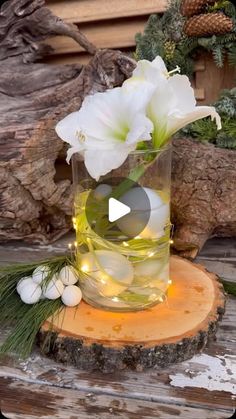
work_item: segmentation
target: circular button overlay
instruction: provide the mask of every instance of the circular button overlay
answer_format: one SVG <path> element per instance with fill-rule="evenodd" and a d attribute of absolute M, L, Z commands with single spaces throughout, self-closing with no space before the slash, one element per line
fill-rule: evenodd
<path fill-rule="evenodd" d="M 86 201 L 85 211 L 87 220 L 92 230 L 101 237 L 111 241 L 118 240 L 129 240 L 138 236 L 145 228 L 149 221 L 151 210 L 150 201 L 144 187 L 128 178 L 114 177 L 97 184 L 95 189 L 91 190 Z"/>

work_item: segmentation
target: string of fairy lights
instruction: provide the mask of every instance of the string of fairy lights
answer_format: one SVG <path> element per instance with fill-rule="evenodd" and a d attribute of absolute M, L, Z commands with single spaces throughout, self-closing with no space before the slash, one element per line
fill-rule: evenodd
<path fill-rule="evenodd" d="M 68 244 L 68 248 L 71 256 L 75 260 L 77 260 L 77 269 L 83 274 L 87 275 L 88 277 L 93 275 L 94 271 L 95 270 L 92 271 L 90 266 L 86 263 L 80 264 L 78 262 L 77 257 L 79 254 L 79 249 L 78 242 L 76 239 L 75 241 Z M 170 223 L 170 235 L 169 244 L 171 247 L 174 243 L 173 237 L 174 231 L 174 225 Z M 73 227 L 76 233 L 78 233 L 77 222 L 76 216 L 72 218 L 73 226 Z M 144 259 L 145 260 L 155 257 L 156 252 L 154 251 L 150 251 L 146 256 Z M 158 299 L 161 303 L 165 301 L 167 297 L 165 292 L 163 292 L 163 293 Z M 127 249 L 129 248 L 129 243 L 123 240 L 122 245 L 122 246 Z M 120 301 L 119 297 L 115 296 L 114 296 L 110 299 L 114 302 L 120 302 Z M 103 280 L 103 276 L 101 274 L 99 279 L 101 283 L 105 284 L 106 282 L 107 281 Z M 172 280 L 168 278 L 168 287 L 172 284 Z M 141 239 L 141 237 L 137 235 L 134 239 L 139 240 L 137 239 Z M 153 294 L 153 300 L 155 300 L 156 298 L 156 294 Z M 99 271 L 100 273 L 100 269 L 98 269 L 97 272 Z M 103 270 L 103 275 L 105 271 L 105 275 L 106 274 L 105 270 L 104 272 Z"/>

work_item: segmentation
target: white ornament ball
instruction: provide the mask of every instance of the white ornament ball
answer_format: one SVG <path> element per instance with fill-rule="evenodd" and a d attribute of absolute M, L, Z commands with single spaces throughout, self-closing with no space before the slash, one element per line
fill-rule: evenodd
<path fill-rule="evenodd" d="M 31 283 L 26 284 L 23 288 L 20 293 L 21 300 L 26 304 L 34 304 L 38 302 L 40 300 L 42 293 L 41 287 L 32 281 L 31 282 Z"/>
<path fill-rule="evenodd" d="M 63 292 L 61 297 L 62 301 L 66 306 L 71 307 L 77 306 L 80 302 L 82 298 L 82 294 L 81 289 L 74 285 L 68 285 L 70 286 L 66 286 Z"/>
<path fill-rule="evenodd" d="M 112 191 L 112 187 L 110 185 L 106 184 L 101 184 L 97 186 L 97 187 L 94 191 L 94 197 L 99 201 L 105 198 L 106 196 L 110 195 Z"/>
<path fill-rule="evenodd" d="M 133 266 L 124 256 L 119 253 L 113 251 L 105 250 L 98 250 L 94 252 L 95 253 L 90 252 L 83 254 L 81 258 L 81 270 L 87 274 L 93 280 L 94 286 L 98 288 L 99 292 L 104 296 L 109 297 L 115 296 L 123 292 L 132 282 L 134 277 Z M 119 280 L 119 283 L 115 282 Z"/>
<path fill-rule="evenodd" d="M 17 285 L 16 289 L 18 294 L 20 295 L 21 292 L 24 287 L 25 286 L 31 284 L 33 282 L 31 277 L 23 277 L 17 284 Z"/>
<path fill-rule="evenodd" d="M 135 276 L 140 277 L 151 277 L 155 276 L 158 272 L 160 272 L 162 268 L 162 264 L 160 261 L 156 260 L 153 260 L 149 259 L 151 260 L 146 260 L 142 262 L 136 263 L 134 265 L 134 272 Z"/>
<path fill-rule="evenodd" d="M 46 279 L 50 271 L 49 267 L 44 265 L 39 265 L 34 271 L 32 275 L 32 281 L 40 285 L 44 279 Z"/>
<path fill-rule="evenodd" d="M 67 286 L 76 284 L 78 281 L 78 274 L 75 269 L 71 266 L 67 266 L 63 267 L 58 275 L 58 277 L 62 282 L 63 284 Z"/>
<path fill-rule="evenodd" d="M 60 297 L 61 297 L 62 294 L 64 290 L 64 285 L 60 279 L 58 279 L 58 276 L 54 275 L 50 281 L 48 283 L 43 290 L 43 294 L 47 299 L 54 300 Z"/>
<path fill-rule="evenodd" d="M 146 207 L 147 207 L 146 203 L 142 203 L 143 197 L 143 190 L 144 190 L 149 200 L 150 207 L 148 210 L 147 219 L 149 215 L 149 219 L 145 227 L 138 235 L 140 238 L 149 239 L 156 239 L 161 237 L 164 233 L 164 228 L 167 223 L 169 219 L 169 204 L 164 202 L 161 197 L 156 190 L 148 188 L 144 188 L 136 187 L 127 192 L 119 199 L 127 205 L 131 207 L 133 211 L 131 212 L 130 217 L 128 216 L 121 218 L 117 221 L 117 225 L 122 232 L 129 236 L 136 235 L 132 233 L 132 225 L 135 232 L 137 223 L 140 223 L 140 214 L 142 217 L 142 204 L 144 207 L 143 214 L 147 213 Z M 135 210 L 140 211 L 140 213 L 135 214 Z"/>

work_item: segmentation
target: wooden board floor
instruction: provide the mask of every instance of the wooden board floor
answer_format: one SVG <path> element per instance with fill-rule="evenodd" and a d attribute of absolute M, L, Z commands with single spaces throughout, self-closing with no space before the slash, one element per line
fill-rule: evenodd
<path fill-rule="evenodd" d="M 0 364 L 0 396 L 1 410 L 7 418 L 22 419 L 40 418 L 81 419 L 108 419 L 117 417 L 127 419 L 177 418 L 184 419 L 211 419 L 230 418 L 236 408 L 236 298 L 228 297 L 225 314 L 219 328 L 216 341 L 211 342 L 203 353 L 185 362 L 163 369 L 150 370 L 143 372 L 121 372 L 114 374 L 88 373 L 62 364 L 58 364 L 49 359 L 42 356 L 36 347 L 29 359 L 23 360 L 6 357 Z M 225 279 L 236 281 L 236 240 L 230 239 L 213 239 L 207 243 L 196 261 L 204 265 L 209 269 Z M 67 237 L 51 246 L 37 246 L 33 247 L 26 244 L 16 243 L 0 245 L 0 263 L 4 263 L 19 261 L 41 259 L 50 255 L 63 253 L 71 236 Z"/>

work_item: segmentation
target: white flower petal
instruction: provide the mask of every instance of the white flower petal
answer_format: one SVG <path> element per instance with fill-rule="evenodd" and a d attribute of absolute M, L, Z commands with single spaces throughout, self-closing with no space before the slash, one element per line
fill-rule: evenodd
<path fill-rule="evenodd" d="M 84 155 L 85 165 L 91 177 L 98 181 L 101 176 L 105 175 L 111 171 L 111 170 L 116 169 L 122 165 L 128 156 L 128 155 L 131 150 L 130 148 L 126 148 L 122 150 L 118 149 L 117 151 L 116 149 L 112 150 L 101 150 L 98 155 L 97 150 L 91 150 L 85 151 Z"/>
<path fill-rule="evenodd" d="M 168 71 L 164 63 L 164 62 L 160 56 L 158 56 L 151 62 L 147 60 L 140 60 L 137 65 L 137 66 L 133 72 L 133 77 L 136 78 L 145 80 L 155 85 L 157 85 L 161 80 L 166 79 L 168 75 Z"/>
<path fill-rule="evenodd" d="M 135 117 L 137 113 L 141 112 L 145 113 L 148 104 L 155 90 L 155 86 L 149 82 L 143 81 L 138 81 L 135 79 L 131 79 L 123 83 L 122 90 L 122 98 L 123 116 L 124 118 L 128 117 L 128 119 Z"/>
<path fill-rule="evenodd" d="M 153 130 L 153 124 L 150 120 L 149 118 L 142 114 L 137 114 L 133 121 L 126 139 L 126 143 L 131 145 L 132 144 L 137 144 L 137 142 L 142 141 L 147 141 L 151 140 L 151 136 L 150 134 Z"/>
<path fill-rule="evenodd" d="M 189 112 L 196 107 L 196 100 L 194 95 L 194 91 L 187 76 L 181 75 L 174 75 L 168 79 L 168 85 L 172 87 L 176 100 L 176 107 L 179 111 L 184 112 Z"/>
<path fill-rule="evenodd" d="M 85 100 L 79 112 L 78 120 L 78 124 L 85 136 L 85 148 L 91 148 L 96 145 L 97 149 L 106 149 L 113 148 L 112 142 L 124 142 L 133 119 L 138 112 L 144 112 L 148 102 L 153 94 L 154 88 L 151 84 L 145 82 L 145 84 L 135 89 L 116 88 L 102 93 L 98 93 L 92 96 L 88 96 Z"/>
<path fill-rule="evenodd" d="M 173 111 L 171 110 L 176 109 L 176 99 L 171 86 L 169 85 L 167 80 L 163 81 L 156 89 L 154 94 L 148 106 L 147 110 L 147 114 L 148 118 L 152 121 L 154 126 L 153 135 L 153 143 L 155 148 L 159 148 L 166 140 L 168 135 L 167 132 L 167 127 L 168 115 Z"/>
<path fill-rule="evenodd" d="M 105 142 L 111 140 L 111 130 L 119 130 L 119 119 L 116 117 L 121 114 L 119 112 L 121 101 L 121 88 L 116 88 L 102 93 L 96 93 L 92 95 L 86 97 L 79 112 L 78 123 L 84 133 L 88 138 L 93 137 Z"/>
<path fill-rule="evenodd" d="M 55 128 L 57 135 L 63 140 L 68 143 L 72 145 L 77 145 L 79 142 L 78 135 L 77 135 L 79 130 L 78 121 L 79 112 L 73 112 L 57 123 L 56 127 Z"/>
<path fill-rule="evenodd" d="M 218 130 L 221 129 L 221 119 L 219 115 L 216 111 L 214 107 L 206 106 L 198 106 L 191 112 L 190 112 L 183 114 L 179 113 L 173 114 L 168 118 L 168 132 L 170 137 L 172 135 L 187 125 L 202 118 L 210 116 L 212 120 L 216 120 L 217 128 Z"/>
<path fill-rule="evenodd" d="M 67 156 L 66 161 L 69 165 L 72 155 L 76 153 L 80 153 L 84 150 L 80 147 L 75 146 L 70 148 L 69 148 L 67 152 Z"/>

